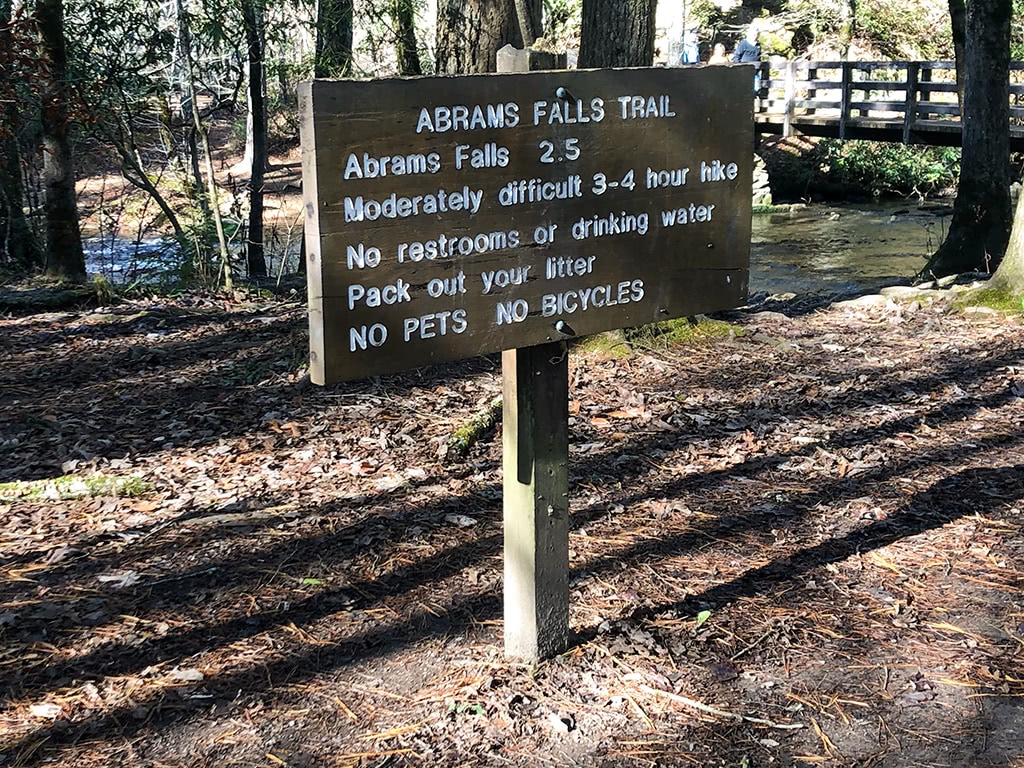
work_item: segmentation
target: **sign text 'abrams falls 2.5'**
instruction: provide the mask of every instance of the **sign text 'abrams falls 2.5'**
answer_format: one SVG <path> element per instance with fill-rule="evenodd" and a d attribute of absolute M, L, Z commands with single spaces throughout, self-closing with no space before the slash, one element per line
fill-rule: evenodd
<path fill-rule="evenodd" d="M 753 140 L 752 103 L 747 66 L 547 72 L 480 76 L 305 83 L 301 90 L 303 177 L 306 212 L 312 381 L 329 383 L 735 306 L 745 299 L 748 278 Z"/>

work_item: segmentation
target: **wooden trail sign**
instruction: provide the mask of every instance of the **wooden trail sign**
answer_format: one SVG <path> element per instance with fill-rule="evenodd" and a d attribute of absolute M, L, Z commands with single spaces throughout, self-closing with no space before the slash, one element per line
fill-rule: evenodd
<path fill-rule="evenodd" d="M 309 82 L 300 89 L 309 291 L 312 380 L 321 384 L 503 350 L 504 638 L 506 655 L 532 661 L 561 652 L 568 645 L 568 374 L 566 340 L 573 336 L 734 306 L 746 297 L 749 259 L 753 126 L 747 69 L 638 69 L 362 82 Z M 528 68 L 533 51 L 500 58 Z"/>
<path fill-rule="evenodd" d="M 299 89 L 309 288 L 312 381 L 324 384 L 735 306 L 746 297 L 749 257 L 753 129 L 748 67 L 698 67 L 546 72 L 368 81 L 313 81 Z"/>

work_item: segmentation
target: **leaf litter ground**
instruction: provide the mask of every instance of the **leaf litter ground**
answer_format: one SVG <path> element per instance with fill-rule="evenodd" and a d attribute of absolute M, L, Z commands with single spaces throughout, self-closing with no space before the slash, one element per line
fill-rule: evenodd
<path fill-rule="evenodd" d="M 767 304 L 728 315 L 737 333 L 697 346 L 640 348 L 625 356 L 574 350 L 570 364 L 571 621 L 575 643 L 564 655 L 532 668 L 502 659 L 500 424 L 456 463 L 444 461 L 450 437 L 500 395 L 499 363 L 487 358 L 328 388 L 311 387 L 299 372 L 306 344 L 302 305 L 186 297 L 0 320 L 0 442 L 3 446 L 0 555 L 0 764 L 15 766 L 218 766 L 1024 766 L 1024 426 L 1024 329 L 1014 317 L 949 313 L 942 302 L 877 299 L 839 303 Z"/>

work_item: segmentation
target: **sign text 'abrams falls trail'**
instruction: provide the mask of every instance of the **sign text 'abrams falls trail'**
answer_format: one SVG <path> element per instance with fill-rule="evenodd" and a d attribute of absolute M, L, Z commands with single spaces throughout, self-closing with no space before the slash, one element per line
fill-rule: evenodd
<path fill-rule="evenodd" d="M 329 383 L 735 306 L 746 297 L 749 258 L 753 124 L 748 66 L 544 72 L 481 76 L 305 83 L 300 94 L 313 382 Z"/>

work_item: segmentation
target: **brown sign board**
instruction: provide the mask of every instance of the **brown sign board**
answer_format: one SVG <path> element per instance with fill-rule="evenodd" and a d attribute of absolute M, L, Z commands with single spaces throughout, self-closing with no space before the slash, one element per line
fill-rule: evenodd
<path fill-rule="evenodd" d="M 749 68 L 724 66 L 547 72 L 364 81 L 316 81 L 302 84 L 300 100 L 312 381 L 325 384 L 736 306 L 745 300 L 748 281 L 753 140 L 752 98 Z"/>

